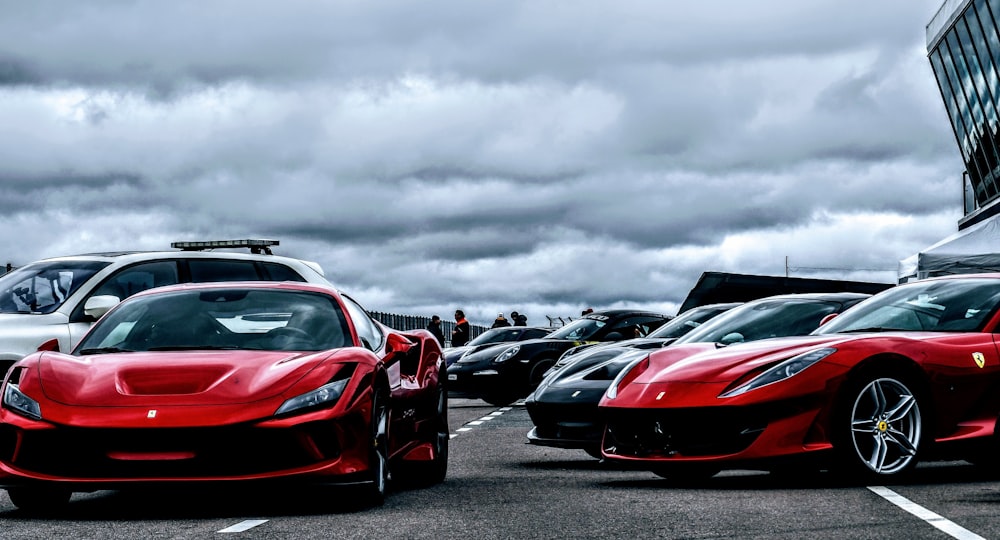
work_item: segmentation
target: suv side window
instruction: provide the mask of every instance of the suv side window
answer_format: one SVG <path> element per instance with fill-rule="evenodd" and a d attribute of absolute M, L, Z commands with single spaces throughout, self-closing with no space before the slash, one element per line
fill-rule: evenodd
<path fill-rule="evenodd" d="M 235 260 L 213 260 L 189 259 L 187 263 L 190 275 L 190 281 L 194 283 L 234 281 L 256 281 L 260 279 L 253 261 Z"/>
<path fill-rule="evenodd" d="M 267 262 L 261 263 L 264 273 L 263 278 L 272 281 L 285 281 L 306 282 L 305 278 L 289 267 L 282 264 Z"/>
<path fill-rule="evenodd" d="M 359 337 L 365 347 L 375 351 L 380 350 L 384 336 L 380 329 L 361 306 L 348 297 L 342 295 L 345 306 L 354 324 Z"/>
<path fill-rule="evenodd" d="M 154 262 L 141 263 L 126 267 L 111 275 L 85 299 L 76 306 L 70 320 L 74 322 L 92 321 L 92 319 L 84 314 L 83 309 L 87 299 L 91 296 L 102 295 L 111 295 L 116 296 L 122 300 L 132 295 L 150 288 L 175 284 L 179 282 L 178 272 L 176 263 L 172 261 L 152 261 Z"/>

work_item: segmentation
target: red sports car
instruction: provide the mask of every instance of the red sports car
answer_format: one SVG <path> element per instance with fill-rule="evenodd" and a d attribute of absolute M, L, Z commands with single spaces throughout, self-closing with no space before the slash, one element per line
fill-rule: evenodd
<path fill-rule="evenodd" d="M 428 331 L 397 332 L 374 321 L 358 303 L 328 286 L 299 283 L 242 283 L 167 286 L 137 294 L 111 309 L 69 354 L 43 350 L 18 361 L 3 383 L 0 413 L 0 486 L 6 488 L 15 506 L 39 512 L 66 504 L 72 492 L 124 488 L 147 484 L 278 480 L 316 484 L 356 484 L 370 504 L 382 503 L 389 478 L 422 485 L 442 481 L 446 474 L 448 450 L 447 395 L 440 375 L 443 365 L 441 349 Z"/>
<path fill-rule="evenodd" d="M 778 469 L 801 465 L 801 461 L 853 472 L 869 479 L 903 474 L 922 459 L 996 460 L 994 437 L 1000 408 L 1000 363 L 996 339 L 1000 326 L 1000 273 L 931 279 L 894 287 L 860 303 L 806 337 L 779 338 L 733 345 L 695 344 L 664 348 L 636 360 L 617 377 L 599 405 L 606 421 L 601 451 L 607 459 L 636 465 L 668 478 L 705 477 L 725 468 Z"/>

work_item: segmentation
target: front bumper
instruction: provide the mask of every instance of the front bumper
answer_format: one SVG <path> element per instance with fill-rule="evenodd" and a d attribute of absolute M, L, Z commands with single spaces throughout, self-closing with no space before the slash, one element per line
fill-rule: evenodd
<path fill-rule="evenodd" d="M 832 446 L 815 422 L 821 410 L 813 400 L 801 398 L 750 406 L 653 409 L 601 409 L 607 419 L 601 447 L 603 455 L 608 459 L 639 464 L 653 468 L 678 463 L 704 463 L 715 462 L 729 466 L 746 465 L 830 450 Z"/>
<path fill-rule="evenodd" d="M 599 448 L 603 434 L 605 423 L 599 412 L 598 404 L 605 389 L 597 388 L 578 389 L 570 388 L 557 390 L 552 387 L 547 387 L 543 395 L 526 400 L 525 405 L 535 427 L 527 435 L 530 444 L 573 449 Z"/>
<path fill-rule="evenodd" d="M 447 385 L 449 396 L 463 398 L 480 398 L 487 395 L 505 392 L 521 388 L 515 384 L 520 381 L 507 365 L 486 362 L 481 364 L 466 364 L 456 363 L 449 367 L 447 373 L 448 380 Z"/>
<path fill-rule="evenodd" d="M 52 425 L 23 426 L 12 423 L 0 424 L 0 487 L 54 482 L 80 489 L 109 489 L 116 486 L 180 482 L 218 482 L 274 480 L 284 479 L 317 484 L 341 484 L 359 481 L 369 467 L 369 412 L 363 408 L 340 415 L 307 414 L 297 419 L 272 420 L 215 427 L 179 428 L 93 428 Z"/>

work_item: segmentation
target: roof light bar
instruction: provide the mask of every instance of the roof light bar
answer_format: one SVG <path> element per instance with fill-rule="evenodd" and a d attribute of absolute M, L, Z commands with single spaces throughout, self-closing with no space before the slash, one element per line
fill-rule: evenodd
<path fill-rule="evenodd" d="M 190 242 L 172 242 L 170 247 L 187 251 L 196 251 L 217 248 L 249 248 L 252 253 L 260 253 L 271 254 L 270 246 L 279 245 L 279 241 L 275 240 L 253 239 L 243 239 L 241 240 L 192 241 Z"/>

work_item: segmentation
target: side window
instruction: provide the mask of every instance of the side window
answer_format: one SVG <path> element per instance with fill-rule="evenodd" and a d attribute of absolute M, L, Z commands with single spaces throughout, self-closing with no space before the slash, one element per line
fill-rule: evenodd
<path fill-rule="evenodd" d="M 261 264 L 264 271 L 264 278 L 273 281 L 288 281 L 303 282 L 307 280 L 292 269 L 282 264 L 266 262 Z"/>
<path fill-rule="evenodd" d="M 190 259 L 187 262 L 191 277 L 191 281 L 195 283 L 233 281 L 255 281 L 260 279 L 253 261 L 231 260 L 212 260 Z"/>
<path fill-rule="evenodd" d="M 380 329 L 361 306 L 348 297 L 342 296 L 347 310 L 354 324 L 359 337 L 362 341 L 365 347 L 375 351 L 381 348 L 384 337 Z"/>
<path fill-rule="evenodd" d="M 132 295 L 150 288 L 175 284 L 179 282 L 178 272 L 176 263 L 172 261 L 155 261 L 153 262 L 141 263 L 127 267 L 113 274 L 108 278 L 88 296 L 103 295 L 111 295 L 116 296 L 123 300 Z M 86 298 L 76 306 L 71 317 L 72 322 L 92 321 L 93 319 L 85 315 L 83 311 Z"/>
<path fill-rule="evenodd" d="M 137 293 L 155 287 L 169 285 L 178 283 L 178 274 L 176 264 L 171 261 L 157 261 L 155 262 L 141 263 L 126 268 L 112 275 L 94 291 L 94 295 L 113 295 L 123 299 Z"/>
<path fill-rule="evenodd" d="M 644 316 L 632 316 L 624 319 L 615 324 L 611 331 L 615 331 L 621 333 L 627 339 L 635 337 L 644 337 L 652 330 L 658 327 L 664 323 L 663 318 Z"/>

